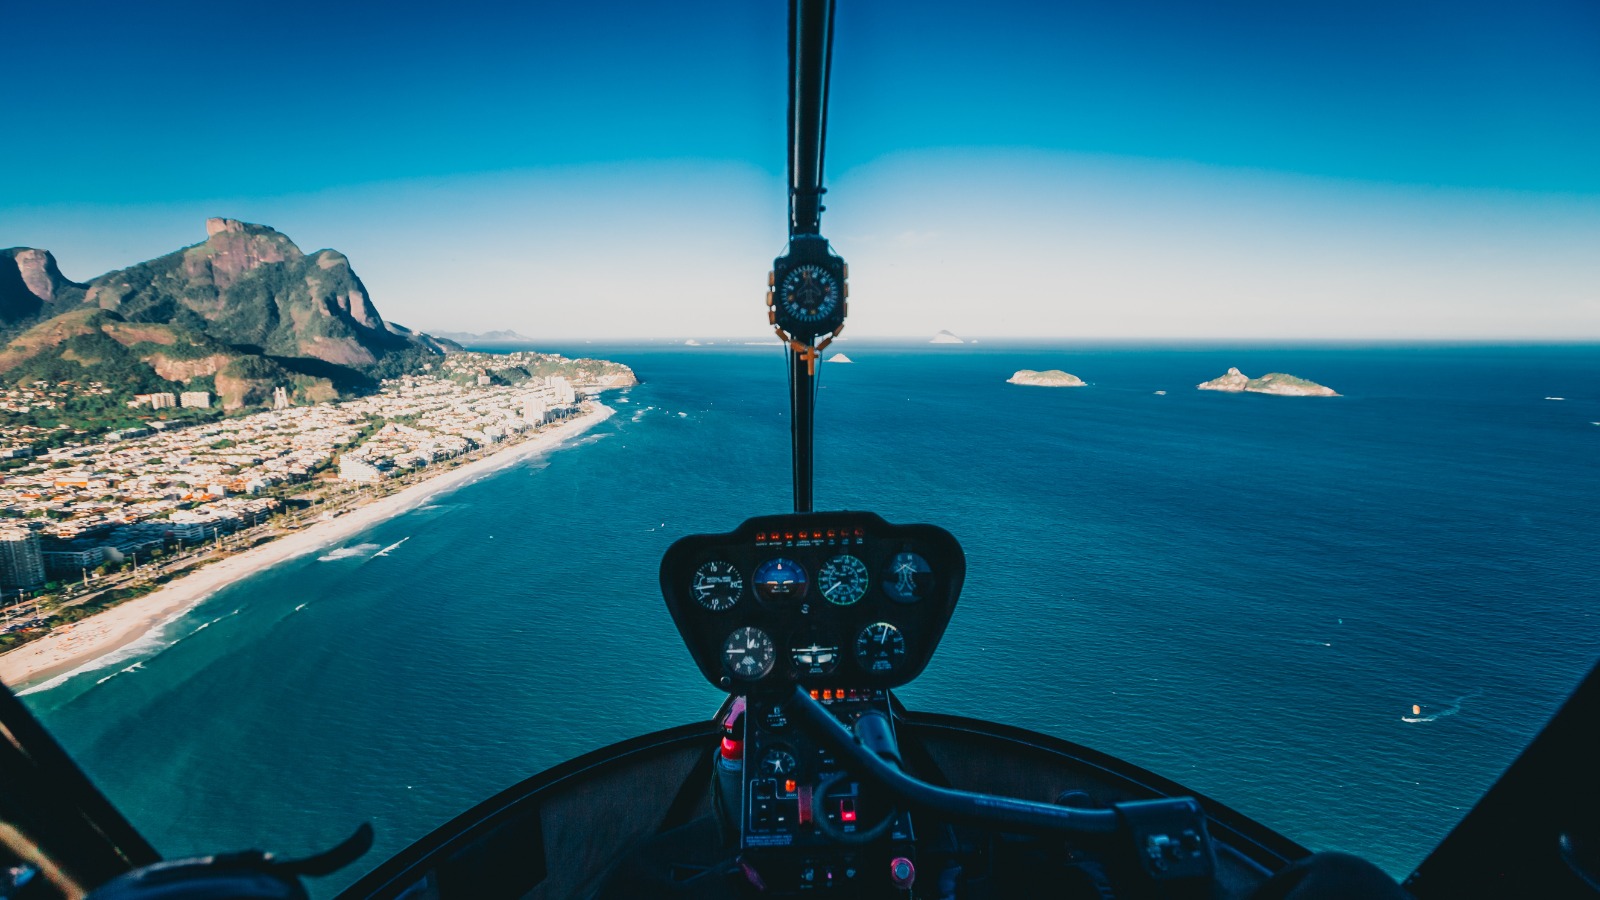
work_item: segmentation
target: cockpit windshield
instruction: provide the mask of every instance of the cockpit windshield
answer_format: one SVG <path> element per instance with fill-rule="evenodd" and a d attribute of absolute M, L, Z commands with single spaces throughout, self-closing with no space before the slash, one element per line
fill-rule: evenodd
<path fill-rule="evenodd" d="M 662 560 L 676 540 L 791 511 L 790 370 L 763 303 L 763 271 L 785 244 L 783 4 L 583 6 L 492 14 L 176 9 L 157 18 L 112 5 L 70 22 L 47 5 L 7 12 L 20 34 L 57 35 L 6 51 L 37 104 L 6 140 L 12 187 L 0 203 L 0 419 L 0 676 L 163 856 L 257 847 L 305 856 L 372 821 L 378 842 L 367 860 L 312 886 L 323 897 L 508 785 L 603 746 L 712 715 L 736 687 L 718 688 L 717 652 L 800 679 L 858 665 L 907 707 L 1002 723 L 1084 745 L 1173 779 L 1313 848 L 1352 851 L 1403 879 L 1543 727 L 1599 655 L 1596 456 L 1600 443 L 1599 118 L 1593 9 L 1397 11 L 1372 5 L 1199 12 L 1183 7 L 840 3 L 832 79 L 825 231 L 850 265 L 848 291 L 808 283 L 806 315 L 849 301 L 850 322 L 815 360 L 815 510 L 865 511 L 900 530 L 869 555 L 802 550 L 745 535 L 680 558 L 683 592 L 674 600 Z M 712 616 L 758 588 L 846 608 L 872 590 L 889 602 L 945 602 L 943 529 L 965 571 L 927 645 L 867 626 L 785 647 L 686 645 L 662 596 Z"/>

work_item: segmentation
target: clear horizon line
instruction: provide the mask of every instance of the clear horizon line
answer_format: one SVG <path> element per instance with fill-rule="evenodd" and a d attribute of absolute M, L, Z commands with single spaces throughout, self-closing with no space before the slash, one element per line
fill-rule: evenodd
<path fill-rule="evenodd" d="M 1541 346 L 1586 346 L 1600 344 L 1600 334 L 1589 336 L 1525 336 L 1507 337 L 1485 336 L 1321 336 L 1317 337 L 1295 336 L 1177 336 L 1007 335 L 979 334 L 961 338 L 961 343 L 935 343 L 925 335 L 864 335 L 854 337 L 860 344 L 877 342 L 923 344 L 946 347 L 964 346 L 979 342 L 1200 345 L 1236 344 L 1257 345 L 1328 345 L 1377 344 L 1382 345 Z M 554 343 L 673 344 L 691 346 L 691 340 L 703 345 L 714 343 L 763 344 L 778 345 L 778 339 L 772 334 L 758 334 L 631 336 L 590 335 L 524 336 L 527 340 L 496 341 L 491 343 L 508 345 L 545 342 Z M 479 333 L 473 332 L 417 329 L 436 338 L 443 333 Z M 842 339 L 829 345 L 828 350 L 841 349 Z"/>

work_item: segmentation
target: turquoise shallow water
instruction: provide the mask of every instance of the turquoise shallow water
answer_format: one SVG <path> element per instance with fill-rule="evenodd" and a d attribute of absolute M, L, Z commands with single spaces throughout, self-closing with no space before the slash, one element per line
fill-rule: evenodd
<path fill-rule="evenodd" d="M 969 584 L 934 664 L 901 694 L 908 704 L 1024 725 L 1119 754 L 1225 801 L 1313 847 L 1355 850 L 1404 875 L 1467 809 L 1600 656 L 1600 348 L 1179 348 L 847 345 L 855 365 L 825 365 L 819 399 L 817 508 L 869 508 L 892 520 L 943 524 L 969 553 Z M 619 413 L 570 447 L 470 484 L 323 553 L 292 561 L 221 592 L 178 621 L 147 651 L 26 698 L 119 806 L 169 855 L 257 845 L 293 854 L 320 848 L 370 819 L 380 832 L 372 864 L 478 800 L 536 771 L 603 744 L 711 714 L 720 698 L 691 665 L 656 593 L 656 565 L 667 544 L 685 532 L 726 530 L 747 516 L 790 508 L 784 363 L 776 347 L 566 347 L 632 364 L 646 383 L 607 400 Z M 1344 398 L 1296 399 L 1193 391 L 1232 364 L 1251 374 L 1283 370 L 1335 386 Z M 1053 390 L 1005 385 L 1012 370 L 1057 367 L 1082 375 L 1090 387 Z M 325 895 L 359 873 L 323 881 Z"/>

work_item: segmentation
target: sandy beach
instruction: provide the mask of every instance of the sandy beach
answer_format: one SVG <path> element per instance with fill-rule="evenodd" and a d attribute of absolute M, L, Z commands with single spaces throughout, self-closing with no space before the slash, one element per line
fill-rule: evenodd
<path fill-rule="evenodd" d="M 16 690 L 93 666 L 96 662 L 141 640 L 227 585 L 286 560 L 318 550 L 426 502 L 434 496 L 568 441 L 610 417 L 615 411 L 597 402 L 591 411 L 529 439 L 362 506 L 329 521 L 319 521 L 269 543 L 209 565 L 147 594 L 67 626 L 0 656 L 0 680 Z"/>

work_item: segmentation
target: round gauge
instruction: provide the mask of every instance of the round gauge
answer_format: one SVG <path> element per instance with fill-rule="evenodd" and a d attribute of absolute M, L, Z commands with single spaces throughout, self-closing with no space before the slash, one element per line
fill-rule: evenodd
<path fill-rule="evenodd" d="M 714 613 L 733 608 L 743 591 L 743 577 L 736 567 L 726 561 L 714 560 L 703 564 L 695 571 L 691 585 L 691 591 L 699 604 Z"/>
<path fill-rule="evenodd" d="M 773 747 L 766 751 L 760 762 L 760 769 L 766 775 L 779 778 L 786 778 L 794 774 L 797 768 L 797 761 L 794 755 L 785 748 Z"/>
<path fill-rule="evenodd" d="M 842 606 L 852 605 L 864 596 L 869 587 L 870 577 L 866 564 L 856 557 L 846 553 L 831 558 L 818 573 L 819 589 L 823 597 L 834 604 Z"/>
<path fill-rule="evenodd" d="M 805 570 L 795 561 L 783 558 L 775 558 L 762 563 L 756 570 L 753 580 L 755 590 L 762 600 L 769 602 L 802 600 L 807 594 L 808 580 Z"/>
<path fill-rule="evenodd" d="M 778 300 L 782 313 L 794 321 L 810 324 L 823 322 L 835 313 L 841 301 L 841 291 L 835 276 L 824 267 L 813 264 L 804 264 L 786 273 L 780 289 Z"/>
<path fill-rule="evenodd" d="M 774 641 L 766 632 L 754 627 L 743 627 L 732 632 L 724 642 L 723 651 L 724 665 L 732 674 L 745 679 L 758 679 L 771 672 L 776 656 Z"/>
<path fill-rule="evenodd" d="M 923 557 L 914 552 L 901 552 L 892 557 L 883 574 L 882 583 L 883 590 L 893 599 L 905 603 L 915 602 L 924 598 L 932 591 L 934 578 L 931 568 Z"/>
<path fill-rule="evenodd" d="M 906 652 L 905 640 L 898 628 L 886 622 L 878 622 L 866 626 L 858 635 L 855 648 L 856 660 L 864 671 L 875 674 L 886 674 L 894 671 L 904 659 Z"/>
<path fill-rule="evenodd" d="M 791 661 L 794 668 L 801 677 L 816 677 L 829 675 L 836 669 L 839 659 L 839 647 L 816 640 L 810 640 L 803 645 L 792 647 L 791 652 Z"/>

